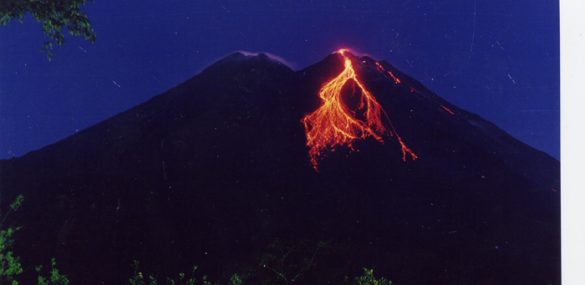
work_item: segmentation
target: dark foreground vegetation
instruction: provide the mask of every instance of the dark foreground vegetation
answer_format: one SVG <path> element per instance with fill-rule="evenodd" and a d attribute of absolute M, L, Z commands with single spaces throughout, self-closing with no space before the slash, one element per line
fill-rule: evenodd
<path fill-rule="evenodd" d="M 302 257 L 298 260 L 298 254 L 303 252 L 298 246 L 290 246 L 277 241 L 268 247 L 269 251 L 263 254 L 259 265 L 263 272 L 255 272 L 235 273 L 225 280 L 215 281 L 210 280 L 208 276 L 200 273 L 197 266 L 193 266 L 189 273 L 180 272 L 173 276 L 161 277 L 141 271 L 139 261 L 135 261 L 132 265 L 134 270 L 132 275 L 128 280 L 129 285 L 156 285 L 160 284 L 171 285 L 213 285 L 226 284 L 233 285 L 254 284 L 279 285 L 300 284 L 306 273 L 312 270 L 319 251 L 328 245 L 321 241 L 314 249 L 310 256 Z M 25 271 L 18 254 L 13 251 L 13 246 L 15 242 L 15 235 L 21 227 L 15 226 L 5 226 L 8 217 L 20 208 L 24 200 L 23 196 L 19 195 L 9 206 L 5 213 L 0 213 L 0 285 L 20 285 L 19 277 L 29 273 Z M 59 271 L 56 260 L 52 258 L 47 269 L 42 265 L 37 265 L 33 268 L 36 274 L 35 285 L 69 285 L 70 281 L 67 276 Z M 363 275 L 353 278 L 346 277 L 345 284 L 360 285 L 392 285 L 391 281 L 384 278 L 376 278 L 373 269 L 363 268 Z M 251 278 L 254 282 L 247 283 Z M 289 260 L 294 260 L 292 264 Z"/>

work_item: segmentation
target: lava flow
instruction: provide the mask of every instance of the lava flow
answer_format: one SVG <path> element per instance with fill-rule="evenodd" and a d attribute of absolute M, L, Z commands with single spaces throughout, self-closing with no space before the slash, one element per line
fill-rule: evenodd
<path fill-rule="evenodd" d="M 401 147 L 403 161 L 406 161 L 408 154 L 413 161 L 419 157 L 406 145 L 393 126 L 387 114 L 373 95 L 360 80 L 353 67 L 351 59 L 345 53 L 347 49 L 342 49 L 336 52 L 344 59 L 344 70 L 334 78 L 323 85 L 319 92 L 322 103 L 319 108 L 302 119 L 305 128 L 310 160 L 315 170 L 318 170 L 318 161 L 325 150 L 333 150 L 339 146 L 345 146 L 351 151 L 355 150 L 353 144 L 355 140 L 371 137 L 382 143 L 384 135 L 395 136 Z M 353 81 L 361 93 L 358 103 L 354 110 L 342 99 L 342 89 L 349 81 Z"/>
<path fill-rule="evenodd" d="M 376 67 L 379 71 L 383 73 L 385 72 L 393 79 L 394 83 L 398 85 L 399 84 L 401 83 L 401 80 L 396 76 L 389 70 L 385 70 L 383 66 L 378 62 L 375 62 L 376 66 Z"/>

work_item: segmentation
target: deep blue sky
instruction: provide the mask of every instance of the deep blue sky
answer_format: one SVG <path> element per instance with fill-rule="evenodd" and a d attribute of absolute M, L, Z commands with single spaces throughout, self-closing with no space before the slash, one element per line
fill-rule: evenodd
<path fill-rule="evenodd" d="M 45 39 L 38 24 L 29 17 L 21 24 L 16 22 L 0 28 L 0 158 L 19 156 L 54 142 L 146 100 L 193 76 L 213 61 L 235 50 L 265 51 L 281 56 L 300 68 L 318 61 L 337 48 L 346 47 L 386 60 L 417 79 L 444 98 L 491 121 L 521 140 L 558 158 L 559 154 L 559 87 L 558 0 L 452 0 L 448 1 L 410 0 L 358 1 L 354 0 L 314 1 L 291 0 L 287 1 L 149 0 L 96 1 L 85 6 L 97 34 L 97 42 L 93 44 L 69 37 L 64 45 L 56 48 L 54 61 L 49 62 L 40 50 Z"/>

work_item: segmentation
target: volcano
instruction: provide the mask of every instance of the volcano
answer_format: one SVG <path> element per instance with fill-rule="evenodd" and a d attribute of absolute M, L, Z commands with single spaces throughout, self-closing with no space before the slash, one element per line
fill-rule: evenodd
<path fill-rule="evenodd" d="M 297 71 L 267 55 L 236 53 L 221 59 L 187 81 L 146 102 L 54 144 L 17 158 L 0 161 L 0 185 L 3 210 L 18 193 L 26 196 L 24 206 L 11 217 L 11 224 L 23 226 L 16 234 L 15 253 L 30 267 L 55 257 L 73 284 L 127 284 L 133 260 L 140 260 L 144 270 L 170 276 L 195 264 L 210 277 L 220 279 L 236 271 L 260 285 L 260 276 L 245 272 L 267 272 L 264 252 L 272 250 L 276 244 L 328 245 L 312 258 L 312 265 L 295 284 L 340 284 L 366 266 L 400 284 L 560 284 L 560 166 L 557 160 L 519 141 L 491 123 L 448 102 L 387 62 L 342 51 L 330 54 L 320 62 Z"/>

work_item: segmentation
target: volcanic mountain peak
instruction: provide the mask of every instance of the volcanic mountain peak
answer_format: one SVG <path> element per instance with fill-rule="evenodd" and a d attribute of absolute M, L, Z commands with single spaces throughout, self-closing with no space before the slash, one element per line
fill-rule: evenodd
<path fill-rule="evenodd" d="M 216 64 L 252 62 L 276 63 L 276 64 L 285 66 L 292 69 L 290 64 L 286 60 L 281 57 L 265 52 L 236 51 L 224 57 L 216 62 Z"/>
<path fill-rule="evenodd" d="M 342 283 L 346 272 L 371 263 L 401 284 L 500 284 L 558 283 L 559 269 L 549 264 L 558 264 L 559 161 L 520 142 L 482 118 L 450 104 L 412 78 L 383 61 L 345 51 L 334 53 L 312 66 L 295 71 L 266 55 L 235 53 L 215 63 L 186 82 L 146 102 L 50 146 L 18 158 L 0 162 L 0 186 L 3 208 L 19 193 L 27 199 L 14 224 L 23 225 L 15 251 L 33 261 L 57 257 L 74 284 L 126 284 L 132 260 L 137 258 L 164 273 L 197 263 L 203 271 L 220 277 L 241 264 L 259 265 L 254 259 L 273 240 L 327 240 L 339 250 L 321 264 L 316 284 Z M 319 174 L 310 165 L 318 163 Z"/>
<path fill-rule="evenodd" d="M 336 50 L 329 54 L 324 61 L 326 60 L 343 62 L 346 59 L 350 59 L 355 66 L 355 68 L 361 71 L 366 70 L 369 72 L 376 71 L 381 72 L 380 68 L 385 69 L 381 71 L 383 71 L 390 69 L 394 71 L 398 70 L 387 61 L 383 59 L 377 59 L 370 55 L 357 53 L 350 49 L 346 48 L 342 48 L 337 50 Z"/>

